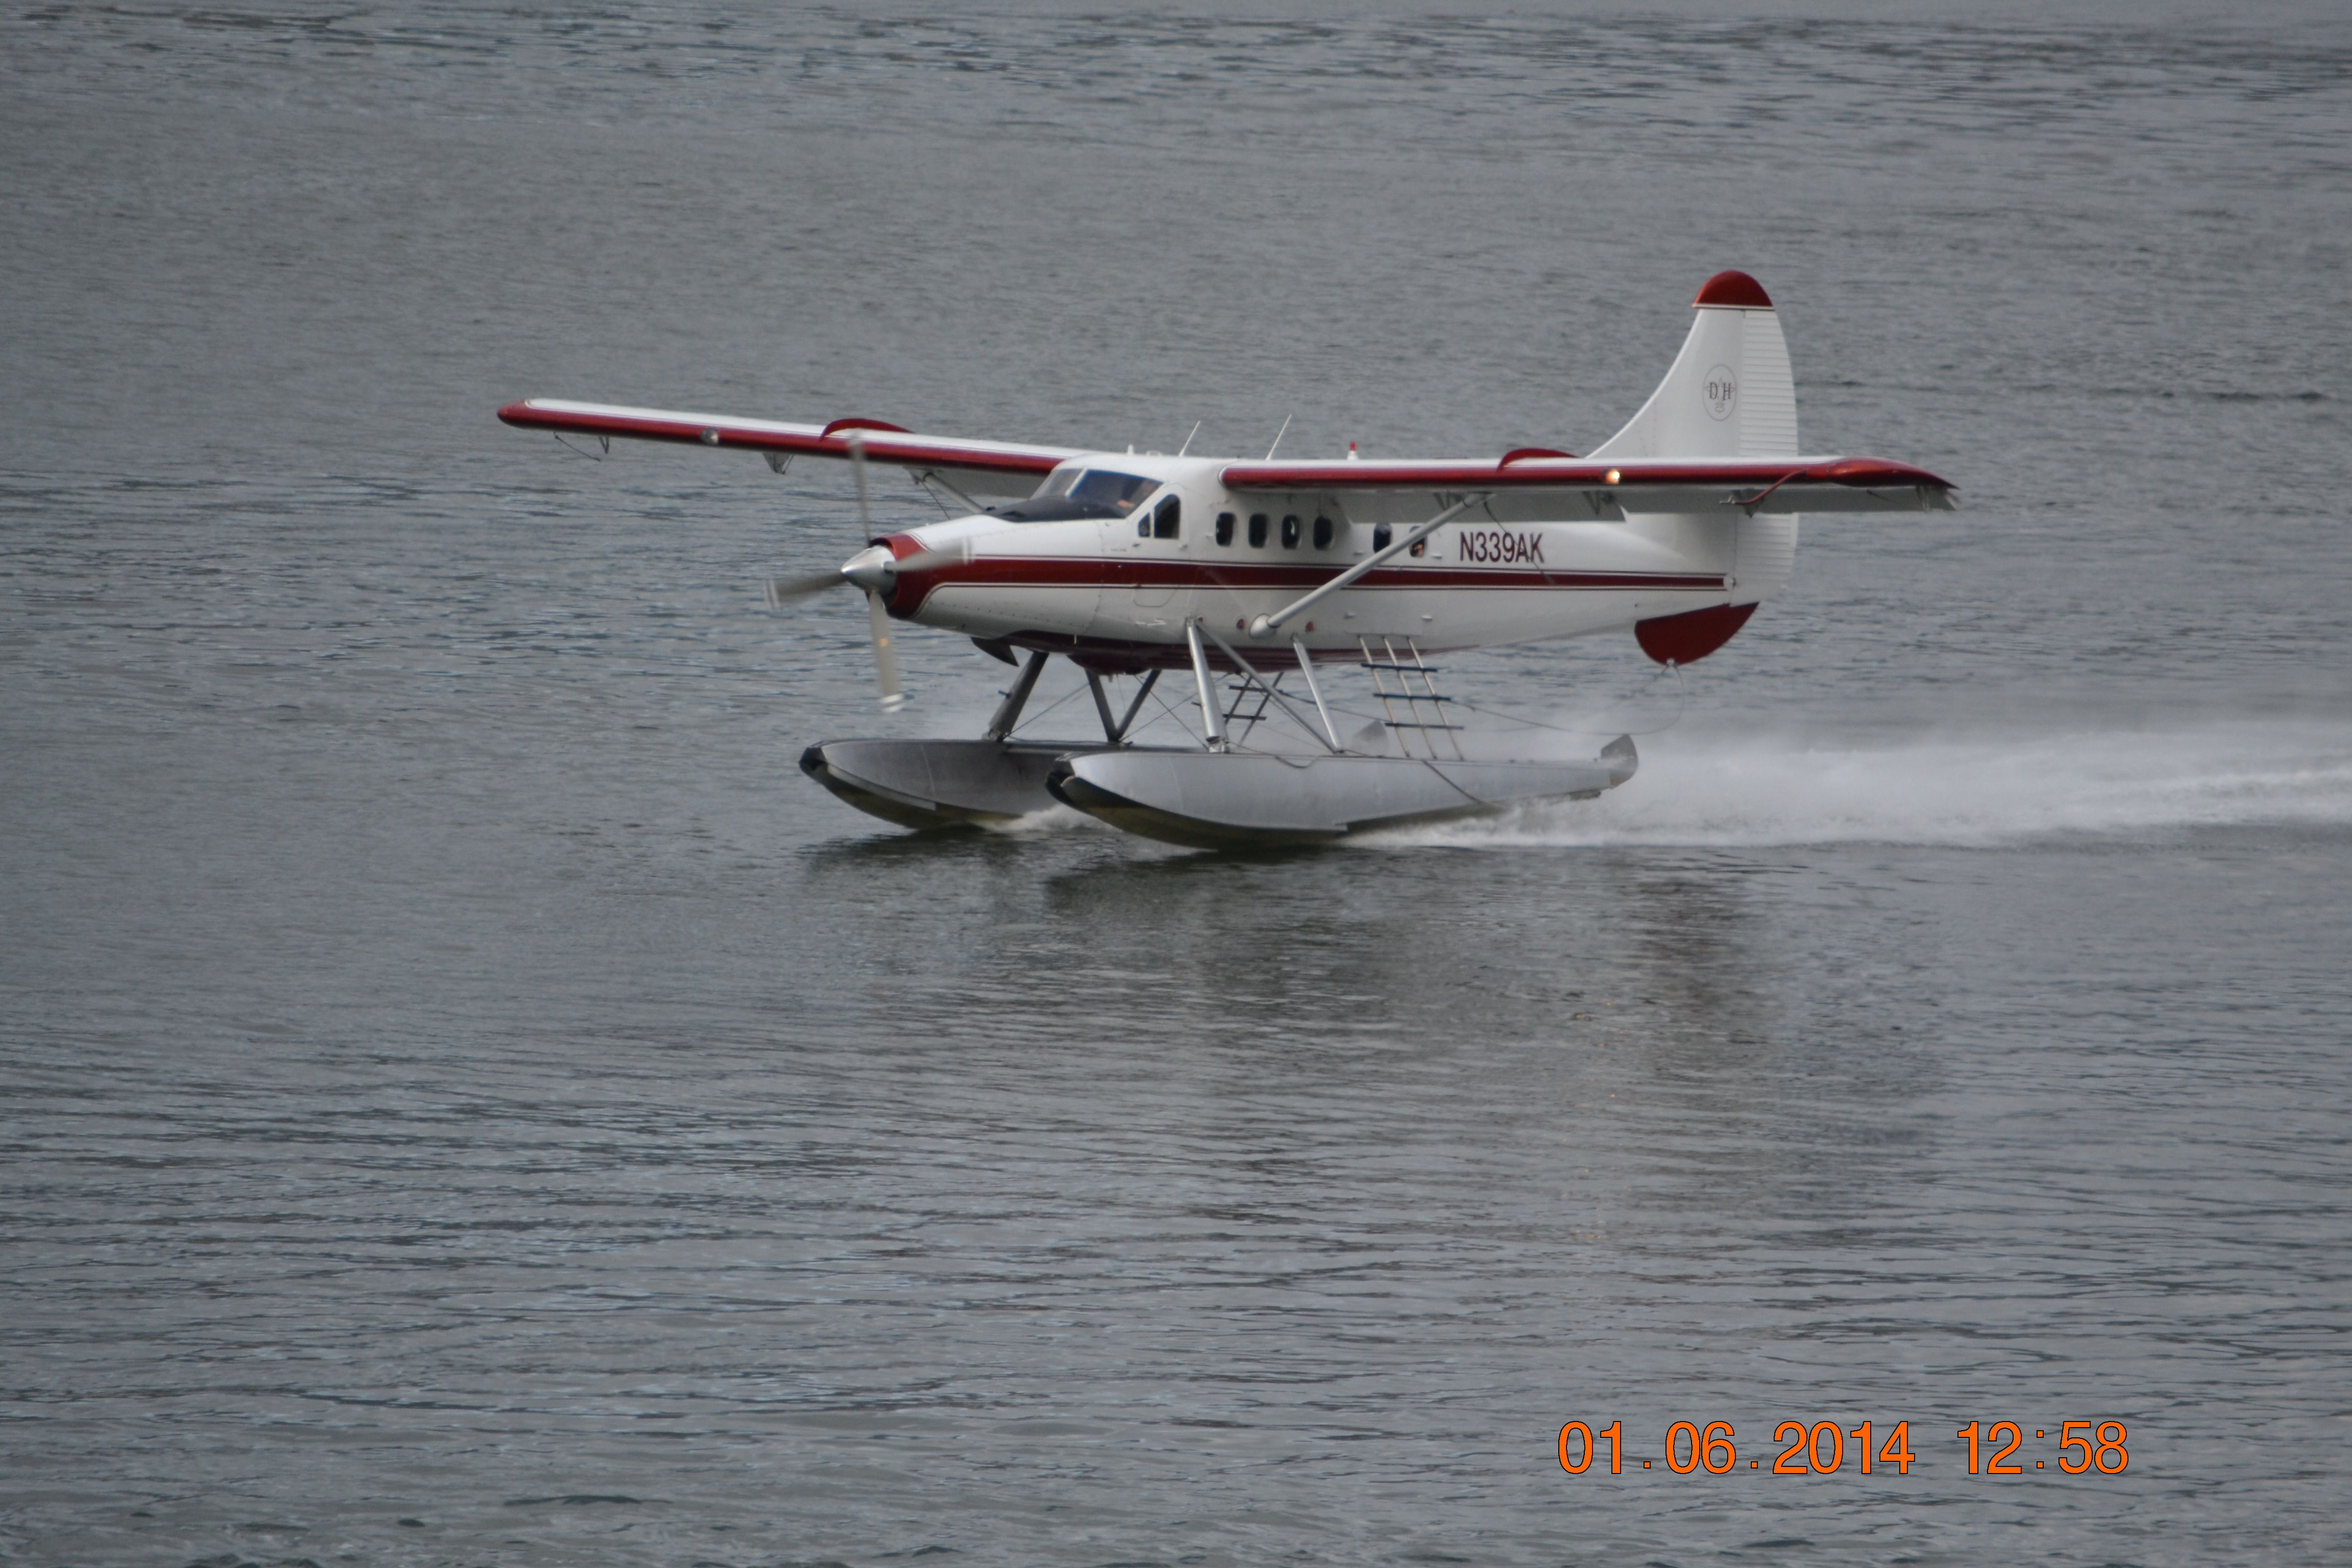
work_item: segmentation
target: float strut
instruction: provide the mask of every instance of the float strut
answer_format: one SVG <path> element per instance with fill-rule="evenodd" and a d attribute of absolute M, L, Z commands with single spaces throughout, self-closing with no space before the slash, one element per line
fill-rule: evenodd
<path fill-rule="evenodd" d="M 1314 676 L 1310 658 L 1302 637 L 1294 637 L 1291 640 L 1292 647 L 1332 750 L 1336 753 L 1342 750 L 1329 713 Z"/>
<path fill-rule="evenodd" d="M 1100 676 L 1092 670 L 1087 671 L 1087 679 L 1108 743 L 1120 743 L 1160 673 L 1156 668 L 1145 672 L 1134 699 L 1122 718 L 1115 719 Z"/>
<path fill-rule="evenodd" d="M 1100 675 L 1093 670 L 1089 669 L 1084 672 L 1108 742 L 1116 743 L 1118 739 L 1118 731 Z"/>
<path fill-rule="evenodd" d="M 1034 690 L 1049 654 L 1044 650 L 1033 651 L 1014 684 L 992 719 L 984 733 L 986 739 L 1003 741 L 1009 737 Z"/>
<path fill-rule="evenodd" d="M 1207 750 L 1222 752 L 1227 749 L 1222 704 L 1217 696 L 1215 681 L 1208 663 L 1198 620 L 1187 620 L 1186 636 L 1202 712 L 1202 731 Z"/>
<path fill-rule="evenodd" d="M 1230 645 L 1215 633 L 1208 631 L 1204 623 L 1201 629 L 1235 666 L 1245 682 L 1254 683 L 1295 722 L 1312 734 L 1312 729 L 1289 701 Z M 1329 743 L 1331 751 L 1337 753 L 1340 749 L 1334 734 Z M 1330 731 L 1326 714 L 1326 731 Z"/>

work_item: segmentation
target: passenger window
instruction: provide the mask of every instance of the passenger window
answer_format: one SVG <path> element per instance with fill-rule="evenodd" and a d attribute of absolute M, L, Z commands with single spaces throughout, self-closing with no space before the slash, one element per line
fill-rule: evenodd
<path fill-rule="evenodd" d="M 1236 520 L 1234 513 L 1222 512 L 1217 515 L 1214 538 L 1220 546 L 1228 546 L 1233 542 Z"/>
<path fill-rule="evenodd" d="M 1332 542 L 1334 528 L 1333 521 L 1328 515 L 1318 515 L 1315 520 L 1313 527 L 1314 547 L 1319 551 L 1328 549 Z"/>
<path fill-rule="evenodd" d="M 1268 514 L 1257 513 L 1250 515 L 1248 529 L 1248 543 L 1255 548 L 1262 548 L 1267 543 L 1269 521 Z"/>
<path fill-rule="evenodd" d="M 1297 515 L 1285 515 L 1282 521 L 1282 546 L 1286 549 L 1295 549 L 1299 545 L 1301 535 L 1301 520 Z"/>
<path fill-rule="evenodd" d="M 1153 517 L 1153 534 L 1160 539 L 1176 539 L 1180 536 L 1181 518 L 1181 505 L 1178 498 L 1171 496 L 1157 508 Z"/>

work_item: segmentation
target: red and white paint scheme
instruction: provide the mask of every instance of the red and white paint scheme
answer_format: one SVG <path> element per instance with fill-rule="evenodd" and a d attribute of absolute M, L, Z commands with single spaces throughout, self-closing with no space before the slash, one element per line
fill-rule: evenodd
<path fill-rule="evenodd" d="M 500 410 L 508 424 L 581 436 L 668 441 L 761 451 L 779 472 L 796 456 L 856 462 L 893 465 L 956 503 L 964 515 L 884 534 L 824 581 L 865 588 L 874 605 L 886 706 L 898 696 L 884 615 L 967 635 L 1001 658 L 1029 650 L 1028 688 L 1045 655 L 1071 658 L 1100 689 L 1103 677 L 1191 666 L 1198 678 L 1206 754 L 1235 752 L 1213 710 L 1212 669 L 1241 673 L 1246 684 L 1293 660 L 1310 689 L 1316 665 L 1343 660 L 1373 668 L 1442 652 L 1628 629 L 1660 663 L 1687 663 L 1717 650 L 1790 577 L 1801 512 L 1949 510 L 1953 487 L 1926 469 L 1880 458 L 1802 453 L 1789 358 L 1778 315 L 1760 284 L 1727 270 L 1701 288 L 1689 335 L 1661 384 L 1625 426 L 1587 456 L 1528 447 L 1489 458 L 1312 461 L 1112 453 L 922 435 L 867 418 L 797 424 L 533 399 Z M 1339 742 L 1326 712 L 1321 725 L 1330 757 L 1371 753 Z M 1107 749 L 1119 747 L 1122 733 L 1103 703 Z M 883 811 L 898 820 L 932 820 L 919 812 Z"/>

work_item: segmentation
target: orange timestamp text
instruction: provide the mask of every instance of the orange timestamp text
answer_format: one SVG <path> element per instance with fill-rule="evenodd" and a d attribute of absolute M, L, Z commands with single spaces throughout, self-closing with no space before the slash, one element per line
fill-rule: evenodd
<path fill-rule="evenodd" d="M 1849 1429 L 1836 1420 L 1782 1421 L 1774 1427 L 1769 1468 L 1761 1456 L 1742 1459 L 1733 1423 L 1677 1421 L 1667 1426 L 1661 1452 L 1647 1458 L 1627 1452 L 1622 1419 L 1596 1428 L 1583 1420 L 1570 1420 L 1559 1428 L 1557 1461 L 1569 1475 L 1585 1475 L 1604 1457 L 1609 1475 L 1623 1475 L 1630 1465 L 1646 1471 L 1660 1464 L 1674 1474 L 1728 1474 L 1743 1469 L 1779 1476 L 1835 1474 L 1853 1464 L 1864 1477 L 1885 1469 L 1905 1477 L 1919 1458 L 1911 1447 L 1910 1422 L 1903 1419 L 1883 1428 L 1868 1419 Z M 2120 1474 L 2129 1466 L 2128 1429 L 2121 1420 L 2079 1420 L 2034 1429 L 2034 1440 L 2047 1442 L 2056 1434 L 2054 1454 L 2031 1459 L 2031 1470 L 2056 1469 L 2066 1474 Z M 1957 1430 L 1955 1437 L 1965 1442 L 1969 1475 L 2022 1476 L 2030 1468 L 2019 1455 L 2026 1441 L 2021 1423 L 1973 1421 Z"/>

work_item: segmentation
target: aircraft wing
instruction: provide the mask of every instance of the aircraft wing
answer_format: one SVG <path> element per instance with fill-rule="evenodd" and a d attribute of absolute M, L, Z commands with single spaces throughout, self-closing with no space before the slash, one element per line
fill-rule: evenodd
<path fill-rule="evenodd" d="M 543 399 L 527 399 L 500 408 L 499 417 L 509 425 L 609 440 L 629 438 L 761 451 L 781 472 L 782 463 L 795 456 L 847 460 L 853 439 L 862 446 L 868 461 L 903 467 L 915 476 L 936 475 L 949 484 L 975 494 L 1026 497 L 1058 463 L 1081 454 L 1081 450 L 917 434 L 877 420 L 845 416 L 822 426 Z"/>
<path fill-rule="evenodd" d="M 1737 506 L 1750 514 L 1956 510 L 1953 485 L 1931 472 L 1906 464 L 1874 458 L 1824 457 L 1690 461 L 1590 461 L 1556 454 L 1514 454 L 1495 461 L 1439 460 L 1304 462 L 1242 461 L 1223 468 L 1223 483 L 1237 491 L 1325 491 L 1363 498 L 1366 512 L 1387 510 L 1380 502 L 1486 494 L 1486 510 L 1503 521 L 1564 520 L 1617 521 L 1628 513 L 1708 513 Z"/>

